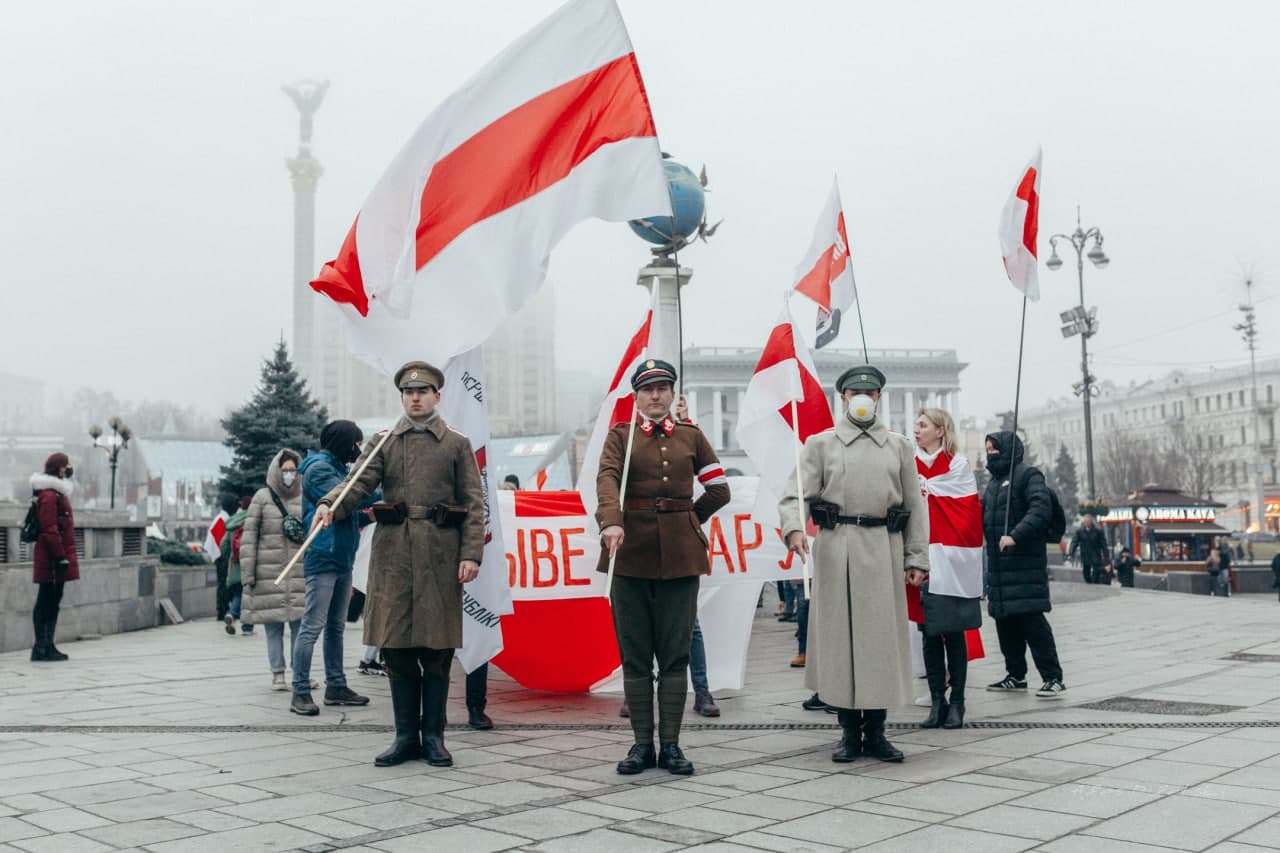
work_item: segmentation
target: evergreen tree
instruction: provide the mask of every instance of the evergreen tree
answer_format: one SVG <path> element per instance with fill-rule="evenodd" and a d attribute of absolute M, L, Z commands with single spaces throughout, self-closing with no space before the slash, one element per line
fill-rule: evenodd
<path fill-rule="evenodd" d="M 1079 485 L 1076 467 L 1073 459 L 1064 444 L 1060 444 L 1059 452 L 1055 463 L 1054 470 L 1055 489 L 1063 506 L 1069 509 L 1075 508 L 1079 503 Z"/>
<path fill-rule="evenodd" d="M 232 465 L 222 467 L 223 476 L 218 489 L 238 495 L 252 494 L 264 485 L 268 465 L 280 449 L 288 447 L 302 454 L 318 445 L 320 432 L 327 419 L 327 411 L 310 396 L 305 383 L 298 375 L 289 357 L 285 343 L 280 341 L 272 358 L 264 362 L 260 384 L 250 401 L 220 422 L 228 434 L 224 442 L 233 452 Z"/>

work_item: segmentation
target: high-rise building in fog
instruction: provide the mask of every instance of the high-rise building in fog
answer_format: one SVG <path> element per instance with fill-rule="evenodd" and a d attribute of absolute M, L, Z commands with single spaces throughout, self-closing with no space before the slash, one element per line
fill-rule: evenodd
<path fill-rule="evenodd" d="M 495 436 L 543 434 L 556 431 L 556 385 L 554 347 L 555 306 L 552 285 L 547 282 L 517 314 L 507 320 L 484 345 L 486 392 L 491 433 Z"/>

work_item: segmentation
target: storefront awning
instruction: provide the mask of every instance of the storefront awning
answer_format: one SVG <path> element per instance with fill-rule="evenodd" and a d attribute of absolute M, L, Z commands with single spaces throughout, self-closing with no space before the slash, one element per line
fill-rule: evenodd
<path fill-rule="evenodd" d="M 1215 523 L 1156 522 L 1150 522 L 1144 526 L 1151 534 L 1168 535 L 1218 535 L 1228 533 L 1227 529 Z"/>

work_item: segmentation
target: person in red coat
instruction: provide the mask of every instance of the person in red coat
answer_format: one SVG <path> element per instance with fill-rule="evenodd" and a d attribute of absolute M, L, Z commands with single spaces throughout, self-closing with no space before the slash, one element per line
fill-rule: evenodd
<path fill-rule="evenodd" d="M 54 646 L 54 636 L 65 583 L 79 579 L 73 515 L 70 500 L 73 487 L 70 480 L 73 471 L 67 454 L 56 452 L 47 457 L 43 473 L 34 474 L 29 481 L 36 501 L 39 536 L 34 546 L 33 565 L 33 580 L 39 587 L 33 614 L 35 640 L 31 655 L 31 661 L 63 661 L 69 658 Z"/>

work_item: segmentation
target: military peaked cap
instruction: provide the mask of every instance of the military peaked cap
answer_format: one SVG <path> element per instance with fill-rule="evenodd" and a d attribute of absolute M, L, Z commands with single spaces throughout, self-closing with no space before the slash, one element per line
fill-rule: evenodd
<path fill-rule="evenodd" d="M 868 363 L 850 368 L 840 375 L 836 382 L 836 392 L 843 394 L 845 390 L 866 391 L 881 390 L 886 383 L 886 379 L 882 371 Z"/>
<path fill-rule="evenodd" d="M 402 366 L 396 373 L 394 379 L 396 386 L 401 390 L 416 388 L 434 387 L 438 391 L 442 389 L 445 381 L 443 373 L 436 367 L 424 361 L 411 361 Z"/>
<path fill-rule="evenodd" d="M 644 386 L 658 382 L 669 382 L 674 385 L 677 378 L 676 370 L 670 363 L 659 359 L 647 359 L 638 366 L 631 378 L 631 383 L 633 390 L 638 390 Z"/>

